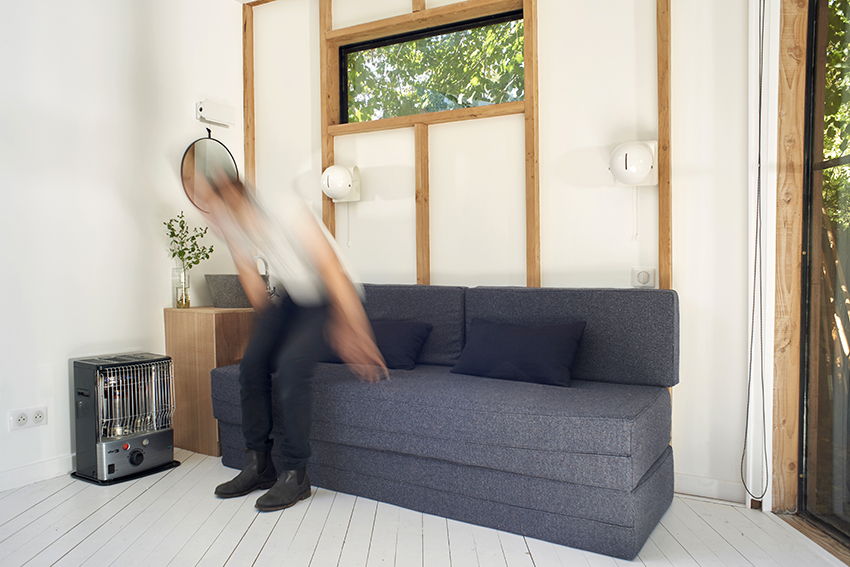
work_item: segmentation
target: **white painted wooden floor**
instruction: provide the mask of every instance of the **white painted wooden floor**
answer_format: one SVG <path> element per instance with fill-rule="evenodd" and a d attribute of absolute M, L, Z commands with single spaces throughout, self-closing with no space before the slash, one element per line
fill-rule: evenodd
<path fill-rule="evenodd" d="M 250 566 L 283 565 L 290 567 L 379 566 L 458 567 L 589 567 L 625 565 L 709 567 L 734 566 L 776 567 L 837 566 L 844 565 L 775 516 L 731 505 L 677 496 L 635 562 L 629 562 L 415 512 L 361 498 L 320 489 L 309 499 L 283 512 L 257 513 L 253 505 L 260 493 L 224 501 L 213 496 L 214 486 L 231 478 L 235 471 L 221 466 L 220 459 L 178 450 L 175 457 L 184 464 L 167 472 L 103 488 L 65 476 L 0 493 L 0 566 L 166 566 Z"/>

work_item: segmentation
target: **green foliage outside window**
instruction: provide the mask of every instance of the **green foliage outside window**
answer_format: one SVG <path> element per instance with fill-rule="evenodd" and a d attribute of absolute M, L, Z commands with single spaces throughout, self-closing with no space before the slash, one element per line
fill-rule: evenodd
<path fill-rule="evenodd" d="M 828 15 L 828 42 L 826 52 L 826 68 L 819 71 L 825 73 L 824 132 L 824 160 L 834 159 L 847 155 L 850 142 L 850 0 L 829 0 Z M 825 210 L 831 221 L 844 229 L 850 228 L 850 166 L 826 168 L 823 173 L 823 193 Z M 814 161 L 819 161 L 817 155 Z"/>
<path fill-rule="evenodd" d="M 523 20 L 514 20 L 348 53 L 346 62 L 348 87 L 348 123 L 524 100 Z"/>

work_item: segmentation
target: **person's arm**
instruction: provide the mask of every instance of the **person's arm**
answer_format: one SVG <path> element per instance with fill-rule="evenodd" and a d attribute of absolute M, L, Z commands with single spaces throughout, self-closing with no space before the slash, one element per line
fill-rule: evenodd
<path fill-rule="evenodd" d="M 328 326 L 328 339 L 337 354 L 363 381 L 372 382 L 379 381 L 382 377 L 389 378 L 385 362 L 375 343 L 373 332 L 358 295 L 335 252 L 323 234 L 317 220 L 308 213 L 304 213 L 310 217 L 300 224 L 303 230 L 302 243 L 311 257 L 328 294 L 330 313 L 330 320 Z"/>
<path fill-rule="evenodd" d="M 259 272 L 256 265 L 253 260 L 245 256 L 230 251 L 236 267 L 240 282 L 251 304 L 258 314 L 264 312 L 271 304 L 266 284 Z"/>

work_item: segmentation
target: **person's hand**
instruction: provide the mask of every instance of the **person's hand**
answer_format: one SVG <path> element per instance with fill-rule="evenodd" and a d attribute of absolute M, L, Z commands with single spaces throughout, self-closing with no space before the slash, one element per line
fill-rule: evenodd
<path fill-rule="evenodd" d="M 363 382 L 375 383 L 383 378 L 389 379 L 389 374 L 384 360 L 374 341 L 371 329 L 368 325 L 364 326 L 359 323 L 356 318 L 353 322 L 339 311 L 333 310 L 326 329 L 328 342 L 339 357 L 355 374 Z"/>

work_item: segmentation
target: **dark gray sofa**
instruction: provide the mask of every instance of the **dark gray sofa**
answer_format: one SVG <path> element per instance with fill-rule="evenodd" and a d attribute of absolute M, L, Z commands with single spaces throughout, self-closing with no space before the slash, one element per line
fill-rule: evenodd
<path fill-rule="evenodd" d="M 392 370 L 390 382 L 360 384 L 344 365 L 319 363 L 314 379 L 313 455 L 308 469 L 314 485 L 429 513 L 627 559 L 635 558 L 673 497 L 673 455 L 670 447 L 671 403 L 668 387 L 678 383 L 678 297 L 669 290 L 480 288 L 391 285 L 366 285 L 366 309 L 371 320 L 420 320 L 434 325 L 412 370 Z M 463 350 L 465 334 L 474 318 L 519 325 L 587 322 L 568 388 L 450 373 Z M 213 414 L 219 420 L 224 465 L 240 469 L 244 460 L 237 365 L 212 371 Z"/>

